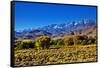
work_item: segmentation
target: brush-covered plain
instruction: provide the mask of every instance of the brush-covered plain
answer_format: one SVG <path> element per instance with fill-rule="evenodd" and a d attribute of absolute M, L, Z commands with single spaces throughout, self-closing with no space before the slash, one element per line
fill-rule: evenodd
<path fill-rule="evenodd" d="M 52 42 L 49 37 L 45 36 L 41 36 L 43 37 L 38 37 L 35 41 L 35 42 L 30 41 L 32 40 L 23 40 L 23 44 L 20 42 L 18 45 L 18 41 L 15 47 L 15 52 L 14 50 L 15 56 L 14 54 L 15 62 L 15 66 L 25 66 L 40 65 L 56 64 L 74 63 L 85 62 L 96 62 L 97 60 L 97 50 L 96 41 L 95 43 L 96 39 L 95 41 L 93 37 L 92 39 L 89 38 L 86 40 L 85 38 L 88 38 L 86 36 L 74 36 L 74 40 L 73 38 L 68 38 L 68 37 L 62 40 L 56 41 L 58 40 Z M 84 38 L 84 39 L 81 37 L 86 37 Z M 17 46 L 22 46 L 20 47 Z M 49 42 L 46 42 L 47 41 Z M 63 42 L 65 43 L 62 43 Z M 21 44 L 23 45 L 20 45 Z M 33 44 L 35 45 L 32 45 Z M 35 47 L 32 47 L 33 46 Z"/>

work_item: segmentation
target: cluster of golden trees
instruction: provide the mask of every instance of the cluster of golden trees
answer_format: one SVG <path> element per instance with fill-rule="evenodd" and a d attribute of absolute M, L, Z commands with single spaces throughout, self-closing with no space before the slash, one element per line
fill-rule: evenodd
<path fill-rule="evenodd" d="M 85 35 L 81 36 L 80 35 L 76 35 L 72 37 L 67 37 L 63 39 L 51 40 L 51 38 L 47 36 L 42 36 L 38 37 L 34 40 L 26 40 L 16 41 L 15 44 L 15 48 L 18 49 L 24 49 L 33 48 L 42 49 L 46 49 L 47 47 L 47 49 L 52 45 L 56 45 L 54 46 L 59 45 L 59 46 L 64 45 L 68 45 L 66 46 L 71 45 L 81 45 L 79 44 L 84 45 L 92 44 L 96 43 L 96 37 L 89 37 Z"/>

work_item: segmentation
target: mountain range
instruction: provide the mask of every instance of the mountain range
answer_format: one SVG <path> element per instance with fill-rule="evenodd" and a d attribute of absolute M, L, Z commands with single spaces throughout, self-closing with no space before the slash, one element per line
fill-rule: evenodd
<path fill-rule="evenodd" d="M 40 27 L 36 29 L 30 29 L 32 30 L 28 29 L 30 30 L 24 30 L 20 32 L 15 31 L 15 40 L 24 39 L 33 39 L 39 36 L 47 36 L 54 37 L 58 37 L 62 36 L 60 37 L 68 36 L 76 34 L 85 34 L 93 36 L 96 35 L 96 22 L 92 21 L 94 20 L 87 19 L 83 19 L 76 22 L 77 21 L 74 21 L 69 23 L 67 22 L 68 23 L 58 24 L 53 24 L 41 27 Z"/>

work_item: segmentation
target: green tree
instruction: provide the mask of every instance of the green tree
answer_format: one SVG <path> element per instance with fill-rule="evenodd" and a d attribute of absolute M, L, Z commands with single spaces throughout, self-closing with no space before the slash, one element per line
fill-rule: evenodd
<path fill-rule="evenodd" d="M 34 41 L 30 40 L 22 40 L 20 41 L 16 41 L 15 44 L 16 48 L 19 49 L 23 49 L 34 48 Z"/>

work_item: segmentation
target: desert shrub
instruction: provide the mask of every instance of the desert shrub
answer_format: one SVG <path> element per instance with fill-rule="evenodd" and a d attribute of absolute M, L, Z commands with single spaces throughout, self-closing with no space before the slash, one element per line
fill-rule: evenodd
<path fill-rule="evenodd" d="M 94 37 L 95 41 L 94 43 L 97 44 L 97 36 Z"/>
<path fill-rule="evenodd" d="M 85 35 L 81 36 L 83 37 L 83 40 L 88 40 L 88 36 Z"/>
<path fill-rule="evenodd" d="M 14 48 L 19 49 L 21 49 L 21 43 L 23 42 L 19 41 L 15 41 L 14 46 Z"/>
<path fill-rule="evenodd" d="M 55 40 L 51 40 L 50 45 L 57 45 L 57 42 L 59 41 Z"/>
<path fill-rule="evenodd" d="M 51 47 L 52 48 L 58 48 L 63 45 L 64 45 L 63 40 L 64 39 L 57 39 L 55 40 L 51 40 L 51 45 L 50 43 Z"/>
<path fill-rule="evenodd" d="M 51 40 L 50 43 L 51 46 L 54 42 L 54 40 Z"/>
<path fill-rule="evenodd" d="M 75 40 L 74 43 L 74 45 L 78 45 L 82 43 L 82 40 Z"/>
<path fill-rule="evenodd" d="M 74 40 L 84 40 L 84 37 L 80 35 L 75 35 L 74 38 Z"/>
<path fill-rule="evenodd" d="M 75 35 L 74 38 L 74 45 L 78 45 L 79 44 L 84 45 L 88 44 L 88 36 L 84 35 Z"/>
<path fill-rule="evenodd" d="M 50 47 L 50 38 L 47 36 L 39 36 L 41 37 L 37 37 L 35 40 L 35 45 L 37 48 L 38 49 L 43 48 L 41 49 L 48 48 Z"/>
<path fill-rule="evenodd" d="M 22 41 L 17 41 L 15 44 L 17 49 L 23 49 L 34 48 L 34 41 L 30 40 L 20 40 Z"/>
<path fill-rule="evenodd" d="M 87 45 L 88 44 L 88 40 L 82 40 L 81 45 Z"/>
<path fill-rule="evenodd" d="M 56 40 L 51 40 L 51 45 L 63 45 L 63 39 L 58 39 Z"/>
<path fill-rule="evenodd" d="M 97 40 L 96 39 L 94 43 L 97 44 Z"/>
<path fill-rule="evenodd" d="M 89 37 L 85 35 L 80 35 L 82 36 L 78 35 L 75 35 L 74 38 L 74 43 L 75 45 L 79 44 L 84 45 L 92 44 L 96 43 L 96 37 L 92 37 L 92 36 Z"/>
<path fill-rule="evenodd" d="M 88 40 L 88 44 L 92 44 L 96 43 L 96 38 L 91 36 L 90 36 Z"/>
<path fill-rule="evenodd" d="M 66 37 L 65 39 L 64 37 L 64 44 L 67 45 L 73 45 L 74 44 L 73 40 L 74 39 L 70 37 Z"/>
<path fill-rule="evenodd" d="M 92 41 L 90 40 L 89 39 L 87 43 L 89 44 L 92 44 Z"/>
<path fill-rule="evenodd" d="M 23 42 L 22 40 L 23 44 L 27 45 L 26 46 L 26 48 L 34 48 L 35 42 L 31 40 L 23 40 Z"/>
<path fill-rule="evenodd" d="M 63 39 L 58 39 L 57 44 L 58 45 L 63 45 L 64 43 L 63 44 Z"/>
<path fill-rule="evenodd" d="M 15 41 L 14 44 L 15 49 L 17 46 L 21 44 L 21 41 Z"/>

